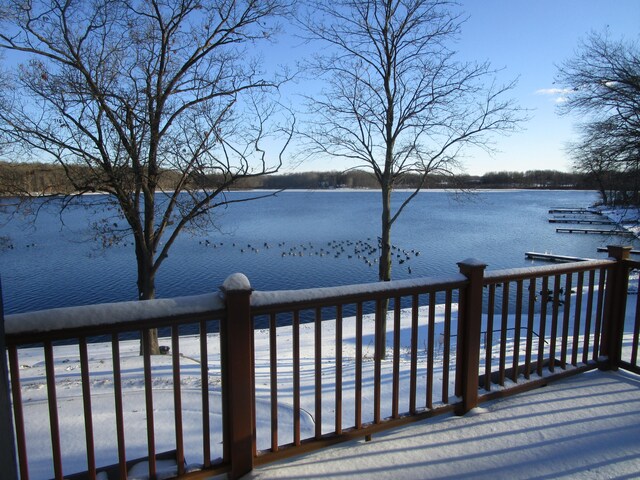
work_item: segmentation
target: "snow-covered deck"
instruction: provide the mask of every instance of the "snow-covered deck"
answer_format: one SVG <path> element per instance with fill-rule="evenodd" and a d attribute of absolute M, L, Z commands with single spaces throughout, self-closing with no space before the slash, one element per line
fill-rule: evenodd
<path fill-rule="evenodd" d="M 507 398 L 484 403 L 464 416 L 447 415 L 395 429 L 374 436 L 372 442 L 354 441 L 257 468 L 244 479 L 395 479 L 546 479 L 569 478 L 593 479 L 612 478 L 640 478 L 640 376 L 627 372 L 603 372 L 595 370 L 553 383 L 545 387 Z"/>

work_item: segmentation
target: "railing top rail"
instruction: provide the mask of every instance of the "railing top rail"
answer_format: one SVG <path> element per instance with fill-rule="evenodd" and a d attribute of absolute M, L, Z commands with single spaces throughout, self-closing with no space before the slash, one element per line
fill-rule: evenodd
<path fill-rule="evenodd" d="M 626 260 L 626 264 L 627 264 L 629 268 L 640 268 L 640 261 L 636 260 L 635 260 L 630 259 Z"/>
<path fill-rule="evenodd" d="M 448 277 L 438 278 L 423 277 L 423 278 L 359 284 L 342 286 L 295 290 L 271 291 L 256 291 L 252 294 L 251 305 L 255 314 L 262 314 L 276 310 L 282 310 L 353 303 L 397 296 L 404 296 L 458 288 L 468 284 L 468 278 L 461 274 L 456 274 Z"/>
<path fill-rule="evenodd" d="M 535 277 L 540 277 L 586 271 L 606 267 L 615 264 L 615 260 L 610 259 L 596 260 L 585 259 L 584 261 L 573 262 L 555 265 L 537 266 L 518 268 L 490 271 L 485 272 L 484 283 L 489 284 L 520 280 Z"/>
<path fill-rule="evenodd" d="M 19 337 L 25 337 L 25 341 L 33 343 L 42 339 L 58 339 L 105 334 L 142 328 L 167 325 L 173 323 L 182 323 L 220 316 L 225 310 L 224 302 L 219 293 L 161 299 L 122 302 L 59 308 L 15 314 L 5 315 L 5 331 L 8 343 L 18 343 Z"/>

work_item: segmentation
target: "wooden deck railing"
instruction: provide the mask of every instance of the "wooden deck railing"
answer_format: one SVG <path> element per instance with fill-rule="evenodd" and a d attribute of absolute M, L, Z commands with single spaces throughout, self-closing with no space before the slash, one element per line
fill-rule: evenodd
<path fill-rule="evenodd" d="M 16 472 L 6 467 L 7 478 L 94 478 L 104 470 L 113 478 L 126 478 L 132 465 L 146 459 L 151 479 L 160 472 L 163 458 L 172 457 L 175 476 L 195 479 L 226 472 L 236 479 L 257 465 L 359 436 L 367 437 L 393 426 L 447 412 L 465 413 L 483 401 L 544 384 L 554 379 L 596 368 L 623 368 L 639 373 L 638 356 L 640 317 L 637 296 L 628 296 L 629 272 L 640 264 L 629 260 L 629 247 L 610 247 L 610 259 L 489 272 L 484 264 L 470 259 L 459 264 L 460 274 L 448 278 L 410 280 L 341 287 L 278 292 L 254 292 L 243 274 L 229 276 L 218 295 L 73 308 L 6 316 L 4 323 L 9 375 L 0 380 L 0 427 L 15 428 L 15 438 L 0 444 L 2 465 L 9 465 L 16 450 Z M 149 328 L 158 328 L 171 347 L 168 356 L 139 355 L 139 340 Z M 30 457 L 34 449 L 50 448 L 51 464 L 35 472 Z M 33 402 L 46 402 L 47 426 L 33 425 L 38 418 L 30 414 Z M 63 394 L 77 377 L 80 384 L 76 398 Z M 61 440 L 82 437 L 82 448 L 62 444 Z M 114 407 L 97 411 L 94 404 L 105 406 L 105 395 Z M 65 368 L 78 368 L 81 375 L 72 377 Z M 91 360 L 99 355 L 102 363 L 98 369 Z M 30 373 L 42 363 L 42 375 Z M 67 471 L 69 462 L 82 472 Z M 32 400 L 32 391 L 46 391 Z M 140 381 L 140 390 L 129 387 Z"/>
<path fill-rule="evenodd" d="M 640 343 L 640 284 L 637 274 L 640 269 L 640 262 L 627 260 L 620 265 L 620 283 L 616 294 L 620 295 L 619 299 L 613 302 L 612 308 L 622 323 L 626 320 L 626 324 L 613 324 L 607 332 L 612 332 L 611 345 L 604 353 L 608 355 L 610 365 L 612 369 L 620 368 L 640 374 L 640 365 L 638 356 Z M 629 295 L 629 299 L 626 304 L 620 293 L 627 290 L 633 291 L 635 295 Z M 634 270 L 636 272 L 631 289 L 629 284 L 630 280 L 629 272 Z M 615 311 L 616 307 L 624 310 L 625 306 L 630 310 Z"/>

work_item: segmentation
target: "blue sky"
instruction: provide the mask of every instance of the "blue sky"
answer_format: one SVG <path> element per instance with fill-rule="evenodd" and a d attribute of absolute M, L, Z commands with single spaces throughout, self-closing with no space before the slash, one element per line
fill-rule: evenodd
<path fill-rule="evenodd" d="M 467 163 L 469 173 L 482 173 L 492 170 L 508 170 L 547 169 L 570 170 L 570 162 L 564 150 L 566 143 L 575 137 L 577 117 L 573 116 L 558 116 L 556 105 L 559 95 L 542 93 L 557 87 L 553 82 L 557 70 L 556 66 L 574 55 L 580 40 L 591 31 L 601 32 L 607 27 L 613 37 L 640 40 L 640 0 L 534 0 L 525 1 L 489 0 L 480 1 L 468 0 L 462 3 L 470 17 L 463 30 L 460 49 L 480 59 L 487 57 L 495 67 L 505 67 L 505 74 L 519 77 L 518 88 L 512 93 L 522 106 L 531 110 L 531 120 L 524 125 L 525 130 L 508 138 L 496 139 L 501 152 L 491 158 L 480 153 Z"/>
<path fill-rule="evenodd" d="M 503 69 L 501 73 L 505 79 L 519 78 L 517 87 L 511 95 L 523 107 L 530 110 L 530 120 L 523 124 L 523 130 L 506 137 L 495 137 L 495 146 L 499 151 L 492 155 L 476 150 L 468 152 L 463 162 L 468 174 L 481 174 L 489 171 L 542 169 L 571 170 L 571 164 L 564 150 L 566 143 L 575 138 L 577 117 L 573 116 L 559 116 L 556 107 L 559 96 L 547 92 L 558 86 L 553 84 L 557 65 L 572 57 L 582 38 L 592 31 L 602 32 L 607 27 L 612 37 L 640 40 L 640 0 L 465 0 L 460 2 L 463 10 L 469 17 L 462 29 L 462 34 L 457 49 L 465 58 L 490 61 L 493 67 Z M 300 165 L 296 171 L 341 169 L 350 166 L 336 161 L 319 160 Z M 275 50 L 280 51 L 288 46 L 281 43 Z"/>

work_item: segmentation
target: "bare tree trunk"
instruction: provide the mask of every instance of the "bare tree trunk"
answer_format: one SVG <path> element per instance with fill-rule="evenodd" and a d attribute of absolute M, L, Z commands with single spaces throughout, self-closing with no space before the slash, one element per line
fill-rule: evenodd
<path fill-rule="evenodd" d="M 392 261 L 391 256 L 391 189 L 384 186 L 382 188 L 382 206 L 381 229 L 380 247 L 379 270 L 379 281 L 390 281 Z M 378 307 L 376 313 L 376 322 L 378 322 L 378 329 L 379 335 L 376 341 L 378 342 L 377 349 L 382 359 L 386 359 L 386 343 L 387 313 L 390 300 L 386 299 Z"/>
<path fill-rule="evenodd" d="M 153 271 L 153 258 L 144 254 L 139 248 L 136 248 L 136 253 L 138 269 L 138 278 L 137 282 L 138 288 L 139 300 L 150 300 L 155 298 L 155 274 Z M 141 335 L 146 333 L 148 336 L 150 352 L 151 356 L 160 354 L 158 335 L 157 329 L 153 328 L 142 332 Z M 140 348 L 140 354 L 144 354 L 144 343 L 141 337 Z"/>
<path fill-rule="evenodd" d="M 391 190 L 387 187 L 382 187 L 382 205 L 381 228 L 380 250 L 379 269 L 379 281 L 391 281 L 391 204 Z"/>
<path fill-rule="evenodd" d="M 600 194 L 602 198 L 603 205 L 605 205 L 605 206 L 609 204 L 609 199 L 607 194 L 606 189 L 604 186 L 600 185 Z"/>

